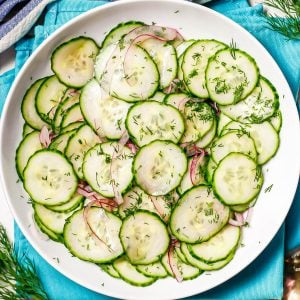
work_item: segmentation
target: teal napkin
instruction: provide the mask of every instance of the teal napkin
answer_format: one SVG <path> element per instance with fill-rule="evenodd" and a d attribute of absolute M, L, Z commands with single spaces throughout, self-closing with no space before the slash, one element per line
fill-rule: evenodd
<path fill-rule="evenodd" d="M 300 191 L 298 193 L 286 223 L 286 239 L 284 239 L 285 231 L 283 226 L 266 250 L 247 268 L 229 281 L 205 293 L 193 297 L 190 299 L 235 299 L 239 300 L 256 299 L 280 299 L 282 295 L 282 285 L 284 240 L 289 248 L 300 243 L 300 226 L 296 212 L 300 210 Z M 262 10 L 261 5 L 251 9 L 245 0 L 227 0 L 223 1 L 213 1 L 208 6 L 231 18 L 249 31 L 258 38 L 269 51 L 283 71 L 295 95 L 300 71 L 299 42 L 287 41 L 280 35 L 266 29 L 263 17 L 261 16 Z M 79 14 L 90 9 L 105 3 L 104 1 L 62 0 L 50 5 L 46 14 L 44 26 L 36 26 L 34 39 L 23 39 L 16 47 L 16 67 L 0 77 L 0 108 L 1 110 L 10 86 L 19 70 L 34 49 L 58 27 Z M 68 300 L 103 299 L 113 299 L 108 297 L 92 292 L 74 283 L 59 273 L 40 257 L 27 241 L 17 226 L 15 224 L 15 251 L 21 254 L 25 252 L 35 263 L 40 277 L 50 299 Z"/>

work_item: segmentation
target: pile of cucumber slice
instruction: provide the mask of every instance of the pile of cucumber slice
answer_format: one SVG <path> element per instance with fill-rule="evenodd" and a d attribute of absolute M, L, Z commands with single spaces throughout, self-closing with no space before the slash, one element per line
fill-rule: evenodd
<path fill-rule="evenodd" d="M 145 24 L 136 20 L 118 25 L 109 32 L 100 46 L 91 38 L 82 36 L 71 39 L 54 49 L 51 58 L 52 75 L 38 79 L 29 87 L 22 101 L 21 110 L 24 120 L 23 137 L 16 152 L 16 169 L 24 188 L 31 198 L 35 222 L 38 228 L 51 239 L 64 244 L 72 254 L 80 259 L 98 264 L 103 271 L 136 286 L 147 286 L 159 279 L 170 276 L 179 281 L 195 278 L 204 272 L 221 269 L 231 261 L 240 244 L 243 225 L 247 224 L 245 217 L 257 199 L 263 184 L 263 166 L 275 155 L 279 145 L 279 136 L 282 120 L 279 108 L 279 97 L 272 83 L 261 74 L 255 60 L 246 52 L 218 40 L 185 40 L 176 29 Z"/>

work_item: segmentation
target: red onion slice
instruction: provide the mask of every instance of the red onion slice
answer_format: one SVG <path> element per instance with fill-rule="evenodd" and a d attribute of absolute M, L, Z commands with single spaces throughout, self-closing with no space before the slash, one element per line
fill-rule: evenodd
<path fill-rule="evenodd" d="M 167 221 L 167 217 L 164 213 L 163 207 L 162 207 L 160 202 L 157 199 L 157 197 L 149 195 L 149 197 L 155 208 L 159 215 L 165 222 Z"/>
<path fill-rule="evenodd" d="M 178 268 L 176 261 L 174 257 L 174 245 L 171 244 L 168 250 L 168 262 L 172 272 L 174 276 L 178 283 L 183 281 L 183 277 Z"/>
<path fill-rule="evenodd" d="M 39 136 L 40 141 L 42 145 L 44 148 L 48 148 L 50 144 L 52 139 L 54 136 L 51 131 L 52 130 L 48 130 L 48 128 L 44 125 L 41 129 Z"/>
<path fill-rule="evenodd" d="M 138 148 L 133 142 L 129 141 L 128 141 L 126 145 L 131 151 L 133 154 L 136 154 L 138 150 Z"/>
<path fill-rule="evenodd" d="M 240 227 L 244 225 L 244 224 L 238 221 L 233 219 L 229 219 L 228 223 L 233 226 Z"/>
<path fill-rule="evenodd" d="M 197 174 L 198 165 L 202 162 L 205 155 L 205 151 L 204 150 L 199 153 L 201 154 L 196 154 L 192 159 L 190 171 L 190 179 L 193 185 L 195 185 L 197 184 L 196 180 Z"/>

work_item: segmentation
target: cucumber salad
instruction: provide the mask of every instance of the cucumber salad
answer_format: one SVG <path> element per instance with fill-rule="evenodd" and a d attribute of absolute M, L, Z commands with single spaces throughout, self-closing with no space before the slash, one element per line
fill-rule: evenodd
<path fill-rule="evenodd" d="M 279 134 L 282 120 L 279 108 L 279 97 L 272 83 L 260 73 L 258 64 L 248 53 L 239 49 L 233 41 L 229 44 L 212 39 L 187 40 L 175 29 L 132 21 L 118 25 L 109 32 L 100 46 L 90 37 L 81 36 L 70 39 L 55 48 L 50 57 L 53 74 L 36 80 L 28 89 L 22 101 L 21 112 L 25 121 L 22 140 L 16 151 L 16 170 L 32 203 L 36 226 L 51 239 L 64 244 L 71 254 L 82 260 L 94 263 L 110 275 L 137 286 L 148 286 L 160 278 L 173 277 L 179 282 L 195 278 L 204 272 L 221 269 L 232 260 L 241 243 L 243 227 L 248 225 L 253 208 L 263 185 L 263 167 L 275 154 L 279 146 Z"/>

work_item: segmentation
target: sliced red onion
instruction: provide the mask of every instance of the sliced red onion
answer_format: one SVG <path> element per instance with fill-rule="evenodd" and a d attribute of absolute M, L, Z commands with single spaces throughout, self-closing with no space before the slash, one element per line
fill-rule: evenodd
<path fill-rule="evenodd" d="M 178 110 L 182 112 L 184 111 L 185 105 L 190 99 L 190 97 L 186 97 L 184 98 L 179 102 L 178 106 Z"/>
<path fill-rule="evenodd" d="M 194 157 L 192 159 L 190 171 L 190 179 L 193 185 L 195 185 L 197 184 L 196 179 L 197 174 L 198 164 L 202 162 L 205 155 L 205 151 L 203 150 L 198 154 L 194 155 Z"/>
<path fill-rule="evenodd" d="M 133 154 L 136 154 L 138 150 L 138 148 L 133 142 L 129 141 L 128 141 L 126 145 L 131 151 Z"/>
<path fill-rule="evenodd" d="M 243 214 L 235 212 L 234 214 L 237 221 L 243 224 L 244 224 L 245 221 L 244 220 Z"/>
<path fill-rule="evenodd" d="M 194 144 L 189 143 L 185 143 L 185 146 L 182 148 L 186 148 L 186 152 L 187 156 L 193 156 L 197 154 L 201 154 L 203 152 L 205 156 L 208 153 L 205 150 L 205 149 L 199 147 Z M 184 145 L 183 143 L 182 145 Z"/>
<path fill-rule="evenodd" d="M 50 134 L 51 136 L 51 131 L 45 126 L 44 125 L 41 129 L 39 136 L 40 141 L 42 145 L 44 148 L 48 148 L 49 144 L 50 146 L 51 141 Z"/>
<path fill-rule="evenodd" d="M 174 245 L 171 244 L 169 247 L 168 252 L 168 262 L 172 272 L 174 276 L 178 283 L 183 281 L 183 277 L 179 270 L 174 257 Z"/>
<path fill-rule="evenodd" d="M 218 103 L 211 101 L 213 102 L 209 102 L 211 106 L 214 110 L 217 116 L 219 116 L 220 112 L 220 110 L 217 104 Z"/>
<path fill-rule="evenodd" d="M 249 209 L 244 212 L 243 213 L 243 217 L 245 222 L 249 221 L 250 217 L 251 218 L 253 211 L 253 207 L 250 207 Z"/>
<path fill-rule="evenodd" d="M 149 197 L 155 208 L 161 218 L 165 221 L 167 221 L 167 217 L 164 213 L 163 207 L 162 207 L 160 202 L 157 199 L 157 197 L 149 195 Z"/>
<path fill-rule="evenodd" d="M 89 192 L 83 188 L 79 187 L 77 189 L 77 193 L 89 199 L 94 196 L 98 194 L 97 193 L 92 191 L 93 192 Z"/>
<path fill-rule="evenodd" d="M 229 224 L 233 226 L 240 227 L 244 225 L 244 224 L 236 220 L 230 218 L 228 222 Z"/>

